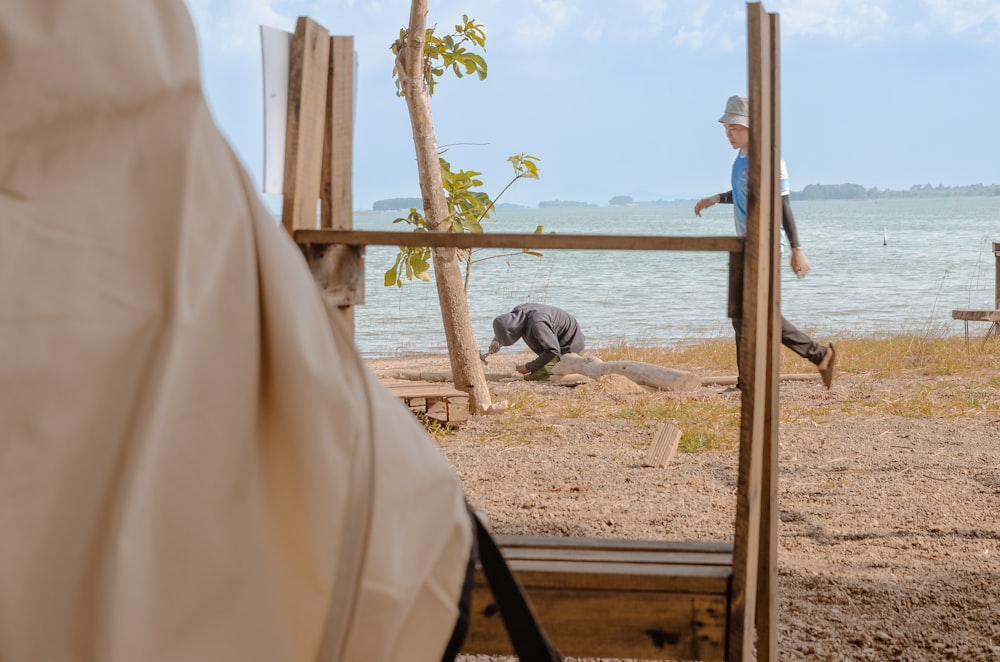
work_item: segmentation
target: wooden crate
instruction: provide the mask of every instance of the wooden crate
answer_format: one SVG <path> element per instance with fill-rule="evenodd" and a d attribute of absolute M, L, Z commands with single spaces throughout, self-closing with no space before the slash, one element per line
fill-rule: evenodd
<path fill-rule="evenodd" d="M 533 536 L 497 536 L 497 541 L 514 574 L 522 584 L 543 628 L 563 655 L 593 657 L 725 660 L 728 600 L 732 575 L 732 544 L 725 543 L 671 542 Z M 485 577 L 478 571 L 473 594 L 471 621 L 464 652 L 478 654 L 512 654 L 510 643 Z"/>

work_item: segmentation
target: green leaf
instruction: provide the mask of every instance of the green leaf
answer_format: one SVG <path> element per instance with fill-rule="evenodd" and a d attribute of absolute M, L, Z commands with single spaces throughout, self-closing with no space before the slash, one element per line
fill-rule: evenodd
<path fill-rule="evenodd" d="M 395 267 L 389 269 L 385 272 L 384 279 L 384 287 L 390 287 L 396 284 L 398 279 L 397 274 Z"/>

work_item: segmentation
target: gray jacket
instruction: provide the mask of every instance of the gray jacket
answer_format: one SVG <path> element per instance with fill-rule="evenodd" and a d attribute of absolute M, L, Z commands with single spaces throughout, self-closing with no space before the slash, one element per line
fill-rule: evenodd
<path fill-rule="evenodd" d="M 528 347 L 538 355 L 536 359 L 526 364 L 527 371 L 530 373 L 544 366 L 555 357 L 568 353 L 578 353 L 584 348 L 585 338 L 575 318 L 563 310 L 555 306 L 545 304 L 525 303 L 514 307 L 510 312 L 497 316 L 493 321 L 495 340 L 502 346 L 509 346 L 522 338 Z"/>

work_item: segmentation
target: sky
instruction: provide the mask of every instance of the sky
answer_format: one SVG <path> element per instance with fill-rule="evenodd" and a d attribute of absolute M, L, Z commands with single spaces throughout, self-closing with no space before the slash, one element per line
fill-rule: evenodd
<path fill-rule="evenodd" d="M 483 191 L 495 198 L 514 176 L 508 157 L 523 152 L 538 157 L 540 179 L 518 181 L 496 201 L 531 206 L 550 199 L 604 204 L 622 194 L 639 201 L 692 199 L 727 190 L 733 154 L 718 120 L 730 95 L 747 93 L 746 3 L 726 0 L 429 0 L 428 25 L 447 35 L 465 14 L 485 26 L 488 78 L 445 76 L 431 100 L 437 138 L 453 168 L 483 172 Z M 853 183 L 886 190 L 922 185 L 1000 184 L 1000 2 L 993 0 L 788 0 L 763 3 L 766 11 L 779 13 L 782 143 L 793 192 L 809 184 Z M 363 210 L 384 197 L 420 197 L 411 130 L 405 102 L 395 94 L 390 46 L 408 21 L 410 4 L 402 0 L 186 0 L 198 34 L 204 90 L 215 119 L 260 188 L 263 168 L 263 106 L 260 25 L 293 31 L 297 16 L 309 16 L 335 35 L 353 35 L 358 62 L 353 167 L 353 208 Z M 269 208 L 280 209 L 279 196 L 261 194 Z"/>

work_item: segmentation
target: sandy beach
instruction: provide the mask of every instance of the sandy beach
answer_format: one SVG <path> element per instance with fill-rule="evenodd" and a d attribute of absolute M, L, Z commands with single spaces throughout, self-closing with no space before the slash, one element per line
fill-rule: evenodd
<path fill-rule="evenodd" d="M 779 514 L 779 643 L 781 660 L 1000 660 L 1000 392 L 996 367 L 980 378 L 910 375 L 894 380 L 841 371 L 829 392 L 816 380 L 786 381 L 781 386 Z M 673 540 L 733 540 L 737 452 L 733 449 L 680 452 L 665 469 L 641 466 L 658 422 L 672 420 L 657 414 L 686 401 L 716 409 L 716 419 L 739 414 L 739 395 L 719 395 L 719 386 L 704 386 L 689 394 L 657 393 L 616 375 L 571 388 L 514 379 L 513 365 L 530 355 L 504 352 L 490 360 L 488 371 L 512 376 L 490 381 L 492 399 L 508 408 L 500 414 L 474 417 L 458 429 L 437 434 L 438 444 L 462 480 L 471 503 L 488 514 L 496 532 Z M 402 370 L 449 371 L 446 356 L 415 356 L 367 361 L 377 375 Z"/>

